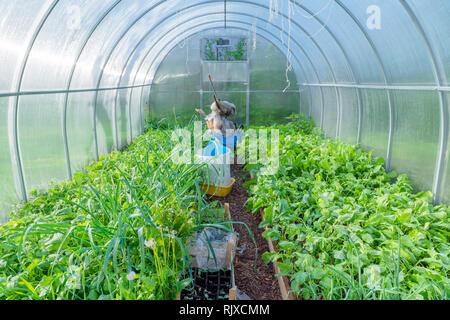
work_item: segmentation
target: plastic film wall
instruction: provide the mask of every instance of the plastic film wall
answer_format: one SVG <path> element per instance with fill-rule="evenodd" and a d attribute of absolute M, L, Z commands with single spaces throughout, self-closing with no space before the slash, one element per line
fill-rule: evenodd
<path fill-rule="evenodd" d="M 296 79 L 290 89 L 299 91 L 301 112 L 311 116 L 328 136 L 356 144 L 385 158 L 387 169 L 409 174 L 417 190 L 432 190 L 437 202 L 450 202 L 449 133 L 450 19 L 450 2 L 446 0 L 235 0 L 183 0 L 103 0 L 0 0 L 0 216 L 4 221 L 13 202 L 28 200 L 31 190 L 44 188 L 54 181 L 69 178 L 86 163 L 128 144 L 143 131 L 145 120 L 152 107 L 151 96 L 155 79 L 156 98 L 164 102 L 162 72 L 172 70 L 162 61 L 176 58 L 176 46 L 203 33 L 230 32 L 256 34 L 260 43 L 269 43 L 277 48 L 280 58 L 288 60 Z M 268 110 L 270 105 L 260 106 L 265 96 L 278 89 L 262 84 L 261 89 L 269 92 L 253 92 L 252 105 Z M 200 102 L 199 91 L 203 90 L 186 83 L 186 96 L 176 87 L 177 94 Z M 189 72 L 196 73 L 193 63 Z M 285 103 L 287 108 L 298 109 Z"/>
<path fill-rule="evenodd" d="M 197 114 L 193 109 L 202 107 L 207 113 L 213 100 L 214 91 L 208 79 L 208 74 L 212 75 L 215 91 L 220 99 L 233 102 L 237 108 L 237 115 L 232 119 L 236 124 L 269 125 L 275 122 L 284 122 L 289 115 L 299 112 L 299 89 L 295 73 L 288 68 L 286 57 L 274 44 L 253 32 L 249 32 L 236 28 L 230 29 L 215 29 L 201 32 L 182 41 L 161 62 L 152 82 L 152 88 L 150 97 L 151 111 L 151 118 L 158 120 L 164 119 L 169 121 L 175 117 L 180 121 L 188 121 Z M 248 48 L 245 52 L 249 60 L 239 61 L 205 61 L 201 59 L 201 39 L 217 39 L 224 36 L 236 39 L 246 39 Z"/>

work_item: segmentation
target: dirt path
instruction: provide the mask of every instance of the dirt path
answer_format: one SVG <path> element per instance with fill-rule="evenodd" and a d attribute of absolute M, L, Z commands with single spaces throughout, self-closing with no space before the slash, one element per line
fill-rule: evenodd
<path fill-rule="evenodd" d="M 247 294 L 252 300 L 281 300 L 281 295 L 277 280 L 275 276 L 272 264 L 265 265 L 261 257 L 263 253 L 269 251 L 267 240 L 262 237 L 263 229 L 257 228 L 261 221 L 261 217 L 257 214 L 252 214 L 245 209 L 245 203 L 248 197 L 246 190 L 242 187 L 246 179 L 240 165 L 231 165 L 231 176 L 235 178 L 236 182 L 231 193 L 226 198 L 210 197 L 211 202 L 217 200 L 223 203 L 229 203 L 233 221 L 237 221 L 244 222 L 251 230 L 255 238 L 258 249 L 258 255 L 255 268 L 255 245 L 245 226 L 238 224 L 233 225 L 235 230 L 240 236 L 238 248 L 246 248 L 242 253 L 236 252 L 235 267 L 235 272 L 236 286 L 241 292 Z"/>

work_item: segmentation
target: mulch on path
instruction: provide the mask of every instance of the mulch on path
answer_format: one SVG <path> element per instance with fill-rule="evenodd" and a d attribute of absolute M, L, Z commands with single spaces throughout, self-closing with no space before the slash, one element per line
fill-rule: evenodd
<path fill-rule="evenodd" d="M 274 274 L 273 264 L 265 264 L 261 258 L 262 254 L 269 251 L 267 240 L 261 236 L 264 229 L 258 228 L 261 218 L 259 214 L 254 214 L 246 211 L 245 205 L 248 195 L 246 191 L 243 187 L 243 183 L 247 180 L 244 175 L 241 165 L 231 165 L 231 176 L 237 180 L 231 192 L 228 196 L 223 198 L 215 197 L 209 197 L 209 201 L 219 201 L 222 203 L 229 203 L 233 221 L 239 221 L 244 223 L 249 227 L 255 238 L 258 249 L 258 255 L 255 268 L 255 245 L 246 227 L 240 224 L 234 224 L 233 229 L 239 233 L 239 248 L 245 247 L 247 249 L 241 253 L 237 249 L 234 265 L 236 286 L 241 292 L 247 294 L 252 300 L 281 300 L 281 294 L 277 279 Z"/>

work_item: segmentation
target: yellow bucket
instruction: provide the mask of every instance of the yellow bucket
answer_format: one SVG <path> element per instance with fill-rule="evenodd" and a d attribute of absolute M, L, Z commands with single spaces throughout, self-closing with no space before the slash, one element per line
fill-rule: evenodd
<path fill-rule="evenodd" d="M 216 186 L 200 183 L 200 186 L 203 192 L 209 195 L 213 196 L 222 197 L 226 197 L 231 191 L 234 184 L 236 180 L 233 178 L 231 178 L 231 182 L 229 186 L 224 187 Z"/>

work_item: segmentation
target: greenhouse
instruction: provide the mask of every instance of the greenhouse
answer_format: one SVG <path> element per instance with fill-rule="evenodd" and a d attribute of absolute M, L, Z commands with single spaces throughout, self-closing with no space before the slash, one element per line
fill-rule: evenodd
<path fill-rule="evenodd" d="M 0 0 L 0 300 L 447 300 L 450 295 L 450 136 L 450 0 Z"/>

